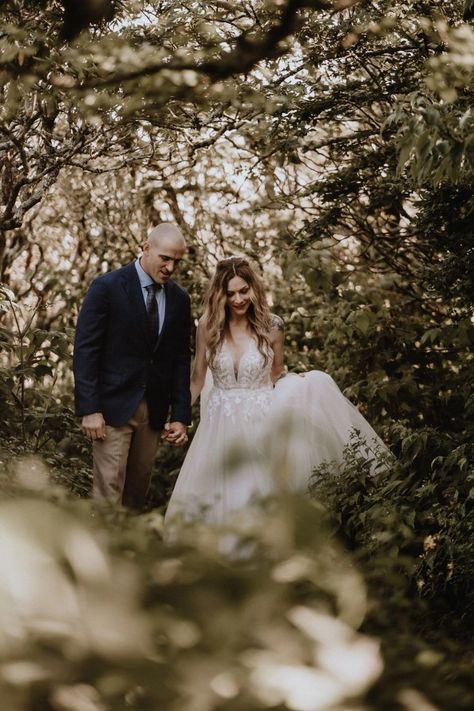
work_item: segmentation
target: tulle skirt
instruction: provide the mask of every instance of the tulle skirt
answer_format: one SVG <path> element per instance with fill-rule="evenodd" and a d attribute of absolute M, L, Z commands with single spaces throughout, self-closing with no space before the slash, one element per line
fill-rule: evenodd
<path fill-rule="evenodd" d="M 275 387 L 212 389 L 176 483 L 165 517 L 165 525 L 177 519 L 205 521 L 222 527 L 250 515 L 262 500 L 283 491 L 306 491 L 314 471 L 323 463 L 333 463 L 327 471 L 335 475 L 344 458 L 344 450 L 354 436 L 364 443 L 360 448 L 370 462 L 372 452 L 387 452 L 385 445 L 359 411 L 341 392 L 331 377 L 322 371 L 310 371 L 303 377 L 291 373 L 278 381 Z"/>

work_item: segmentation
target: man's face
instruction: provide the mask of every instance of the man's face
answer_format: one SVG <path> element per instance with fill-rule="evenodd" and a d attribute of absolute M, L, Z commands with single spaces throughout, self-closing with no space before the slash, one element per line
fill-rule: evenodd
<path fill-rule="evenodd" d="M 163 236 L 158 239 L 146 241 L 143 250 L 143 255 L 141 258 L 140 263 L 145 272 L 158 284 L 166 284 L 185 254 L 185 245 L 174 237 L 169 237 Z"/>

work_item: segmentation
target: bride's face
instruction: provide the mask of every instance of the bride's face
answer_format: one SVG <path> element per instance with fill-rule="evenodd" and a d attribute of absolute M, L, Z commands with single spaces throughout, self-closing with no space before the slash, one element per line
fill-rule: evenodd
<path fill-rule="evenodd" d="M 245 280 L 238 276 L 235 276 L 230 279 L 227 285 L 226 295 L 227 299 L 226 303 L 232 313 L 241 316 L 246 313 L 251 303 L 251 299 L 252 291 L 250 285 Z"/>

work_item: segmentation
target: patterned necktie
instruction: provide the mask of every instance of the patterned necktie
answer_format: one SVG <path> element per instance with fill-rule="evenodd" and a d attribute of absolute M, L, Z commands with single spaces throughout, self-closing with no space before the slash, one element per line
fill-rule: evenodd
<path fill-rule="evenodd" d="M 159 315 L 156 294 L 161 289 L 160 285 L 153 283 L 145 287 L 147 292 L 146 307 L 148 318 L 150 332 L 153 344 L 156 341 L 159 333 Z"/>

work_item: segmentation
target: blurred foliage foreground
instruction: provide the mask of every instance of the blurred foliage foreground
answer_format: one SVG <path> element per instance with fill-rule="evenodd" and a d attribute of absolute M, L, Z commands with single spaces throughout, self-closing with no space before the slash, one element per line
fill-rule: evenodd
<path fill-rule="evenodd" d="M 200 711 L 215 709 L 292 709 L 296 711 L 386 709 L 429 711 L 438 708 L 471 708 L 468 659 L 442 633 L 425 635 L 430 613 L 418 596 L 406 596 L 407 569 L 416 557 L 393 555 L 396 539 L 410 538 L 387 494 L 395 476 L 385 468 L 373 477 L 373 486 L 363 482 L 365 467 L 349 446 L 347 453 L 347 476 L 353 496 L 359 482 L 373 499 L 375 490 L 385 497 L 385 507 L 378 501 L 379 523 L 365 542 L 360 540 L 359 565 L 335 539 L 331 519 L 317 500 L 286 497 L 268 503 L 242 541 L 244 555 L 221 556 L 216 532 L 202 524 L 191 526 L 178 544 L 162 544 L 162 516 L 155 510 L 138 516 L 121 509 L 95 508 L 91 501 L 75 499 L 53 481 L 41 460 L 29 455 L 10 463 L 2 478 L 0 510 L 0 689 L 2 708 L 12 711 L 100 711 L 108 709 L 168 709 Z M 426 555 L 422 565 L 431 566 Z"/>

